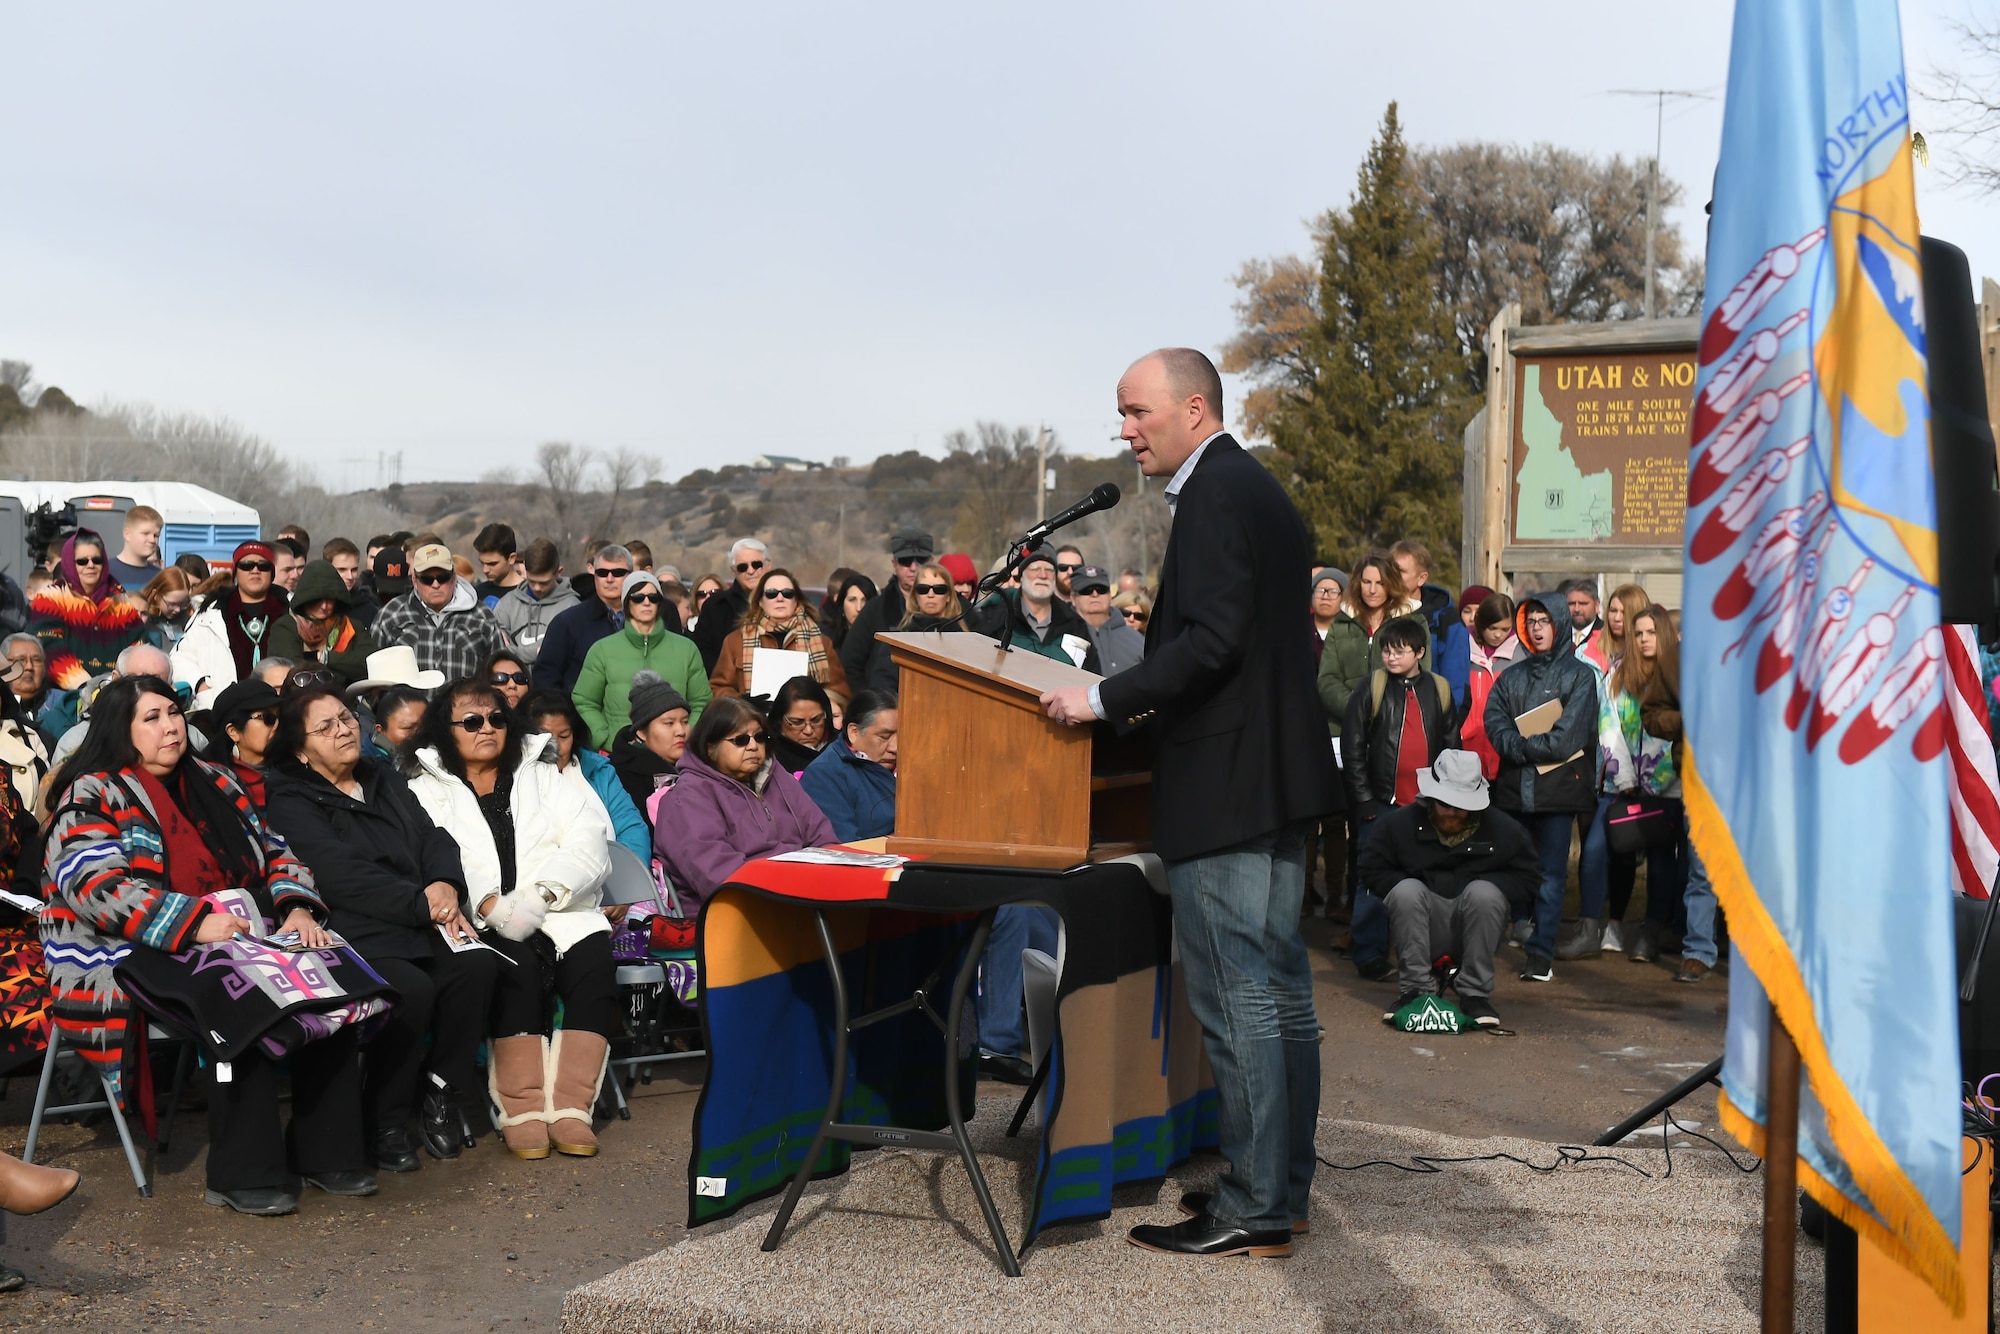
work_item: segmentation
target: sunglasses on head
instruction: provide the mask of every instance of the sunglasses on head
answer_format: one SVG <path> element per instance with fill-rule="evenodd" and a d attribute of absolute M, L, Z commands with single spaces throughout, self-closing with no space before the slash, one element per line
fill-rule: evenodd
<path fill-rule="evenodd" d="M 455 571 L 442 571 L 434 570 L 418 573 L 413 576 L 415 582 L 431 586 L 438 586 L 455 581 L 457 577 Z"/>
<path fill-rule="evenodd" d="M 481 714 L 471 714 L 456 720 L 450 725 L 460 728 L 469 734 L 475 734 L 489 728 L 498 731 L 506 730 L 507 715 L 501 711 L 496 710 Z"/>
<path fill-rule="evenodd" d="M 795 588 L 765 588 L 760 595 L 766 600 L 797 599 L 799 595 Z"/>
<path fill-rule="evenodd" d="M 763 569 L 767 563 L 761 560 L 754 560 L 735 564 L 734 568 L 738 574 L 742 574 Z"/>
<path fill-rule="evenodd" d="M 601 568 L 595 571 L 596 578 L 612 578 L 623 580 L 632 572 L 629 568 L 610 567 L 612 568 Z"/>
<path fill-rule="evenodd" d="M 505 672 L 496 670 L 491 675 L 491 683 L 497 685 L 512 684 L 526 686 L 531 684 L 531 674 L 526 671 Z"/>
<path fill-rule="evenodd" d="M 337 688 L 339 683 L 335 673 L 327 669 L 301 669 L 292 671 L 287 677 L 284 684 L 287 691 L 296 691 L 318 687 Z"/>
<path fill-rule="evenodd" d="M 637 604 L 659 605 L 664 603 L 664 597 L 656 592 L 634 592 L 626 599 L 628 603 Z"/>
<path fill-rule="evenodd" d="M 241 572 L 256 572 L 269 573 L 274 572 L 274 563 L 260 560 L 246 560 L 238 563 L 235 568 Z"/>
<path fill-rule="evenodd" d="M 746 748 L 754 744 L 758 746 L 766 746 L 769 741 L 768 733 L 760 731 L 741 733 L 724 739 L 738 748 Z"/>
<path fill-rule="evenodd" d="M 951 591 L 949 585 L 941 584 L 919 583 L 913 586 L 913 592 L 918 595 L 944 595 Z"/>

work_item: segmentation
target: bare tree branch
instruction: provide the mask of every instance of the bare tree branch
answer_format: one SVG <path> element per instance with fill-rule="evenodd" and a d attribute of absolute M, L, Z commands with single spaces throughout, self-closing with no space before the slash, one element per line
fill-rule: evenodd
<path fill-rule="evenodd" d="M 1941 109 L 1943 119 L 1924 135 L 1934 145 L 1941 141 L 1949 150 L 1933 157 L 1940 172 L 1949 183 L 1982 194 L 2000 193 L 2000 16 L 1977 22 L 1953 21 L 1952 26 L 1965 64 L 1957 69 L 1932 68 L 1929 87 L 1918 89 L 1924 101 Z"/>

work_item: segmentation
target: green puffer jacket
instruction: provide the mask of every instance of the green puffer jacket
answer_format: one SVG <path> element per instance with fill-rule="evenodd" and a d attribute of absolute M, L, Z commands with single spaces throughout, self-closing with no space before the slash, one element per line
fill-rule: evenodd
<path fill-rule="evenodd" d="M 1329 735 L 1339 738 L 1352 692 L 1383 666 L 1375 635 L 1370 635 L 1356 619 L 1343 609 L 1329 628 L 1320 659 L 1317 686 L 1326 711 Z M 1393 619 L 1408 619 L 1424 630 L 1426 645 L 1424 670 L 1432 671 L 1430 635 L 1419 604 L 1408 604 L 1393 617 L 1384 617 L 1383 626 Z"/>
<path fill-rule="evenodd" d="M 620 630 L 597 641 L 588 650 L 573 693 L 573 701 L 599 747 L 605 745 L 631 722 L 629 700 L 633 676 L 641 670 L 651 670 L 685 697 L 690 705 L 691 721 L 698 720 L 713 694 L 699 649 L 688 636 L 658 628 L 649 636 L 641 636 L 628 621 Z"/>

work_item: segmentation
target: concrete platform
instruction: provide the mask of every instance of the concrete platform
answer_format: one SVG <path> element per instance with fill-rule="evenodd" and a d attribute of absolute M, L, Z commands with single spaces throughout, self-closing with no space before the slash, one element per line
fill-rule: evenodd
<path fill-rule="evenodd" d="M 778 1253 L 757 1249 L 777 1203 L 774 1199 L 567 1294 L 561 1328 L 574 1334 L 605 1332 L 1043 1330 L 1477 1331 L 1607 1330 L 1748 1331 L 1756 1328 L 1762 1171 L 1742 1174 L 1712 1147 L 1676 1135 L 1671 1178 L 1656 1134 L 1649 1144 L 1609 1150 L 1654 1174 L 1651 1181 L 1613 1162 L 1588 1162 L 1541 1174 L 1509 1161 L 1452 1165 L 1430 1175 L 1377 1167 L 1318 1174 L 1311 1233 L 1287 1260 L 1186 1261 L 1136 1250 L 1123 1237 L 1134 1223 L 1177 1221 L 1180 1191 L 1211 1186 L 1220 1160 L 1198 1157 L 1164 1186 L 1130 1187 L 1108 1221 L 1053 1228 L 1025 1258 L 1022 1279 L 1001 1276 L 961 1168 L 944 1156 L 889 1151 L 860 1157 L 849 1176 L 812 1186 Z M 1413 1128 L 1322 1119 L 1319 1152 L 1333 1162 L 1512 1153 L 1541 1165 L 1556 1161 L 1555 1148 L 1519 1139 L 1459 1139 Z M 1029 1177 L 1029 1142 L 1003 1139 L 1002 1091 L 992 1090 L 972 1128 L 1004 1219 L 1018 1229 Z M 1800 1246 L 1798 1328 L 1821 1327 L 1821 1251 Z"/>

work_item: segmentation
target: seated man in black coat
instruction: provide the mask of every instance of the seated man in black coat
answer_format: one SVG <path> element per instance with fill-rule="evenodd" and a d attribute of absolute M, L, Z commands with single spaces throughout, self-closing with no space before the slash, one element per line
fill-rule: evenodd
<path fill-rule="evenodd" d="M 1504 813 L 1493 808 L 1479 758 L 1471 752 L 1447 749 L 1418 777 L 1420 801 L 1384 814 L 1359 852 L 1359 870 L 1365 884 L 1384 887 L 1392 941 L 1397 955 L 1401 995 L 1384 1020 L 1412 1001 L 1439 989 L 1432 963 L 1447 952 L 1459 963 L 1456 984 L 1461 1010 L 1483 1028 L 1500 1027 L 1490 996 L 1495 977 L 1494 958 L 1511 909 L 1530 902 L 1541 878 L 1539 857 L 1525 829 Z"/>

